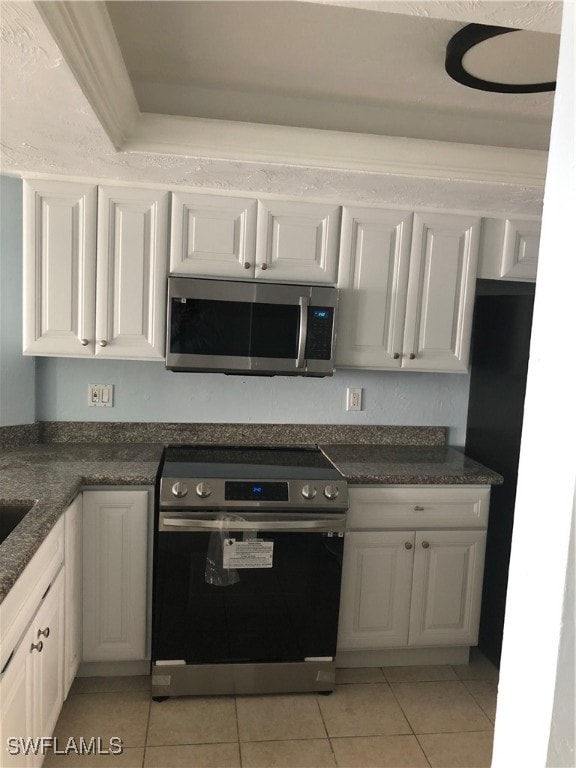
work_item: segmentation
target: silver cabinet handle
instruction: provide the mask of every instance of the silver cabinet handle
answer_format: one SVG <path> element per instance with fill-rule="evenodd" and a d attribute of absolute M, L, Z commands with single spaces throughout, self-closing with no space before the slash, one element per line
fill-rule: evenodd
<path fill-rule="evenodd" d="M 405 547 L 407 550 L 411 550 L 413 546 L 411 542 L 407 542 L 405 543 Z"/>
<path fill-rule="evenodd" d="M 106 347 L 108 343 L 106 340 L 99 340 L 98 342 L 99 346 L 104 347 Z"/>
<path fill-rule="evenodd" d="M 300 321 L 298 341 L 298 349 L 296 365 L 296 369 L 301 369 L 304 367 L 305 357 L 305 352 L 307 333 L 309 297 L 301 296 L 299 300 L 300 310 Z"/>
<path fill-rule="evenodd" d="M 393 355 L 393 359 L 399 359 L 400 355 L 398 352 L 395 352 Z"/>
<path fill-rule="evenodd" d="M 268 265 L 266 263 L 262 263 L 260 266 L 261 270 L 263 270 L 263 271 L 268 269 Z"/>
<path fill-rule="evenodd" d="M 418 512 L 419 511 L 424 511 L 424 507 L 419 505 L 415 505 L 417 506 L 414 506 L 414 511 Z"/>
<path fill-rule="evenodd" d="M 426 549 L 429 548 L 430 545 L 428 541 L 423 541 L 422 544 L 422 548 Z"/>
<path fill-rule="evenodd" d="M 81 345 L 83 346 L 87 346 L 89 344 L 89 340 L 84 338 L 82 339 L 81 340 Z"/>
<path fill-rule="evenodd" d="M 249 262 L 244 262 L 244 269 L 250 269 L 251 267 L 251 263 Z"/>
<path fill-rule="evenodd" d="M 40 637 L 44 636 L 42 637 L 48 638 L 50 634 L 50 629 L 48 626 L 46 629 L 42 630 L 38 630 L 37 636 Z"/>
<path fill-rule="evenodd" d="M 43 647 L 43 643 L 41 640 L 39 643 L 35 644 L 31 644 L 31 648 L 30 651 L 37 650 L 38 652 L 42 652 Z"/>

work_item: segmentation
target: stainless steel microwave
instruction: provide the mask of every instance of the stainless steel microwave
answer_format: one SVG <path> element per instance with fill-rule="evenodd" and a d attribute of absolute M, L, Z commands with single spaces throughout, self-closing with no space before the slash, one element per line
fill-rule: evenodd
<path fill-rule="evenodd" d="M 234 374 L 328 376 L 333 375 L 334 365 L 335 317 L 338 293 L 333 287 L 216 280 L 169 276 L 166 355 L 166 368 L 173 371 L 218 372 Z"/>

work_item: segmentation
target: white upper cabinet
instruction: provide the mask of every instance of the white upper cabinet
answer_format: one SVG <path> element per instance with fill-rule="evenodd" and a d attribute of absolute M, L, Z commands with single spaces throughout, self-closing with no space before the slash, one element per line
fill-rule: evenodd
<path fill-rule="evenodd" d="M 308 203 L 273 201 L 259 202 L 258 207 L 255 278 L 265 280 L 287 282 L 302 282 L 335 284 L 337 276 L 338 243 L 340 208 L 336 206 Z"/>
<path fill-rule="evenodd" d="M 415 214 L 410 262 L 402 367 L 415 370 L 467 371 L 472 324 L 480 228 L 480 218 L 448 214 Z"/>
<path fill-rule="evenodd" d="M 251 199 L 180 193 L 172 193 L 172 216 L 170 262 L 170 272 L 174 274 L 206 277 L 267 280 L 281 282 L 334 284 L 336 280 L 339 219 L 339 207 L 304 202 L 258 201 Z"/>
<path fill-rule="evenodd" d="M 534 219 L 515 219 L 483 219 L 482 228 L 478 277 L 489 279 L 528 281 L 535 281 L 537 271 L 541 221 Z"/>
<path fill-rule="evenodd" d="M 164 356 L 164 343 L 168 234 L 168 192 L 116 187 L 100 187 L 98 193 L 97 285 L 96 312 L 96 355 L 110 358 L 162 360 Z"/>
<path fill-rule="evenodd" d="M 96 189 L 94 185 L 34 180 L 24 182 L 23 203 L 24 231 L 24 315 L 23 342 L 24 354 L 46 355 L 93 356 L 94 350 L 96 227 Z"/>
<path fill-rule="evenodd" d="M 340 290 L 336 361 L 337 365 L 367 368 L 400 368 L 403 344 L 412 221 L 412 214 L 405 211 L 392 211 L 364 208 L 345 208 L 343 210 L 338 286 Z"/>
<path fill-rule="evenodd" d="M 480 219 L 472 217 L 450 214 L 412 214 L 408 212 L 344 207 L 338 285 L 341 291 L 337 338 L 336 365 L 362 368 L 437 371 L 467 371 L 477 262 Z"/>
<path fill-rule="evenodd" d="M 172 274 L 214 277 L 241 278 L 252 277 L 254 273 L 257 201 L 243 198 L 189 194 L 176 192 L 172 194 L 172 211 L 170 269 Z"/>
<path fill-rule="evenodd" d="M 55 181 L 24 181 L 24 353 L 34 355 L 57 355 L 73 357 L 97 356 L 154 360 L 163 359 L 168 245 L 168 193 L 124 187 L 104 187 Z"/>

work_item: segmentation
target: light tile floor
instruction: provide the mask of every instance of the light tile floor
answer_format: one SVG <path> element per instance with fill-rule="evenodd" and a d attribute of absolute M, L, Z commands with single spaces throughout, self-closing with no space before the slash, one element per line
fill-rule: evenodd
<path fill-rule="evenodd" d="M 60 748 L 72 735 L 76 739 L 101 736 L 106 746 L 111 735 L 123 739 L 123 755 L 47 755 L 45 768 L 89 766 L 128 768 L 312 768 L 479 768 L 490 766 L 496 701 L 498 671 L 478 652 L 472 652 L 470 665 L 372 668 L 338 670 L 336 691 L 329 696 L 303 694 L 262 696 L 182 697 L 154 703 L 150 698 L 148 677 L 76 678 L 55 730 Z"/>

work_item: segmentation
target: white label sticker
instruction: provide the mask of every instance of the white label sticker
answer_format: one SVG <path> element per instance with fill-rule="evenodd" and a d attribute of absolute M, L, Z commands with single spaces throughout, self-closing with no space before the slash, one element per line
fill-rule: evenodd
<path fill-rule="evenodd" d="M 225 539 L 223 545 L 223 567 L 230 569 L 255 568 L 272 568 L 273 562 L 273 550 L 274 542 L 257 539 L 245 541 L 238 541 L 234 539 Z"/>

